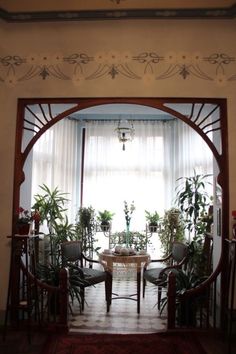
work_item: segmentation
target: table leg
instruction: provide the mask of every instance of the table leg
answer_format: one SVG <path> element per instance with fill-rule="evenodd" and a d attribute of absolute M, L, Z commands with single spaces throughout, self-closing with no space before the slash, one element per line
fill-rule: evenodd
<path fill-rule="evenodd" d="M 140 289 L 141 285 L 140 287 L 141 281 L 141 273 L 140 269 L 137 269 L 137 312 L 139 315 L 140 311 Z"/>
<path fill-rule="evenodd" d="M 107 276 L 106 283 L 106 296 L 107 308 L 107 312 L 109 312 L 110 307 L 112 299 L 112 272 L 106 271 Z"/>

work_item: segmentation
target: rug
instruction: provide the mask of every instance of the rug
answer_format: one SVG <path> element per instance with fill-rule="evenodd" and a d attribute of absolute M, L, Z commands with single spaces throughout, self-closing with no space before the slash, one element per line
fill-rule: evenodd
<path fill-rule="evenodd" d="M 53 335 L 48 338 L 42 354 L 156 354 L 207 354 L 194 336 L 188 333 L 184 334 L 173 334 L 159 333 L 157 334 L 137 334 L 139 335 L 131 334 L 106 334 L 74 335 L 70 334 L 66 335 Z"/>

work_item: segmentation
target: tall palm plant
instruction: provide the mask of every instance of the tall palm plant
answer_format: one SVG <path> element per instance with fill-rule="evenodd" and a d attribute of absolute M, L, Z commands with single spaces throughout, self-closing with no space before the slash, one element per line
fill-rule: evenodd
<path fill-rule="evenodd" d="M 207 174 L 203 175 L 201 174 L 197 174 L 194 170 L 194 175 L 190 177 L 182 177 L 176 180 L 181 182 L 180 183 L 177 188 L 177 194 L 176 201 L 179 208 L 183 214 L 184 221 L 189 234 L 190 249 L 192 264 L 192 268 L 193 266 L 198 273 L 200 268 L 199 268 L 202 263 L 202 258 L 205 235 L 208 229 L 208 223 L 206 222 L 204 217 L 208 214 L 208 210 L 211 203 L 211 197 L 208 193 L 206 189 L 206 185 L 211 183 L 209 179 L 213 175 Z"/>
<path fill-rule="evenodd" d="M 49 232 L 51 234 L 53 233 L 54 229 L 55 222 L 59 220 L 63 220 L 64 214 L 67 210 L 65 206 L 68 200 L 66 197 L 67 193 L 60 192 L 57 186 L 55 189 L 50 190 L 50 188 L 44 184 L 38 187 L 42 190 L 42 194 L 37 194 L 34 196 L 35 202 L 32 208 L 39 211 L 40 217 L 42 222 L 46 221 Z"/>
<path fill-rule="evenodd" d="M 67 211 L 66 204 L 68 200 L 66 197 L 67 193 L 62 193 L 57 187 L 51 190 L 47 185 L 43 184 L 42 186 L 39 186 L 42 191 L 42 194 L 37 194 L 34 196 L 35 202 L 32 208 L 38 211 L 40 215 L 40 222 L 42 223 L 46 221 L 49 233 L 49 242 L 51 261 L 52 264 L 56 264 L 57 262 L 56 258 L 58 257 L 58 249 L 59 239 L 62 235 L 57 233 L 60 228 L 58 222 L 63 223 L 65 216 L 65 212 Z M 68 221 L 65 222 L 68 224 Z"/>
<path fill-rule="evenodd" d="M 208 174 L 203 175 L 197 174 L 194 170 L 194 175 L 190 177 L 181 177 L 176 180 L 180 182 L 176 189 L 177 193 L 176 198 L 176 202 L 179 208 L 183 214 L 187 229 L 192 233 L 195 240 L 200 235 L 204 233 L 206 228 L 206 225 L 202 218 L 206 215 L 210 204 L 211 198 L 206 190 L 206 184 L 210 184 L 209 177 L 212 175 Z"/>

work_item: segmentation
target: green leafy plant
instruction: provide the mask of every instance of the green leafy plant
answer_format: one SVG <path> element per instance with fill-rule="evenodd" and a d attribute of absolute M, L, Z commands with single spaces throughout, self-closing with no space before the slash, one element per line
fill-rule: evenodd
<path fill-rule="evenodd" d="M 126 243 L 126 231 L 121 231 L 123 232 L 118 232 L 110 234 L 110 241 L 113 246 L 119 245 L 123 245 L 127 247 L 135 249 L 136 251 L 145 250 L 147 249 L 147 245 L 151 243 L 150 239 L 151 238 L 146 236 L 146 234 L 134 231 L 135 232 L 131 231 L 129 233 L 129 240 L 127 245 Z"/>
<path fill-rule="evenodd" d="M 146 210 L 145 211 L 145 215 L 146 219 L 149 224 L 149 225 L 154 226 L 158 226 L 158 223 L 160 219 L 160 215 L 155 211 L 152 213 Z"/>
<path fill-rule="evenodd" d="M 213 215 L 210 216 L 208 213 L 212 198 L 209 195 L 206 190 L 206 185 L 209 184 L 211 185 L 210 179 L 211 175 L 209 174 L 201 175 L 203 174 L 197 174 L 194 170 L 194 175 L 190 177 L 182 177 L 177 180 L 181 183 L 176 188 L 177 193 L 176 198 L 176 202 L 178 206 L 183 214 L 184 219 L 186 228 L 188 231 L 190 236 L 189 237 L 192 247 L 194 251 L 193 262 L 197 267 L 202 261 L 202 253 L 205 235 L 209 229 L 209 225 L 213 222 Z M 209 216 L 211 219 L 211 223 L 210 223 Z"/>
<path fill-rule="evenodd" d="M 183 220 L 181 211 L 177 208 L 172 207 L 168 210 L 165 211 L 164 215 L 161 219 L 160 217 L 158 235 L 160 239 L 161 243 L 161 247 L 163 254 L 164 257 L 168 255 L 170 253 L 173 241 L 184 241 L 185 237 L 184 231 L 185 229 L 184 221 Z"/>
<path fill-rule="evenodd" d="M 75 225 L 71 223 L 69 223 L 68 218 L 66 215 L 62 220 L 54 222 L 54 230 L 56 237 L 56 242 L 59 244 L 66 241 L 70 240 L 74 240 L 76 239 L 75 232 Z"/>
<path fill-rule="evenodd" d="M 210 204 L 211 199 L 205 188 L 206 188 L 206 184 L 209 184 L 209 177 L 212 176 L 208 174 L 204 175 L 198 174 L 194 171 L 194 176 L 188 177 L 182 177 L 176 180 L 180 182 L 176 189 L 177 193 L 176 198 L 176 202 L 178 206 L 183 214 L 185 220 L 186 228 L 195 235 L 193 236 L 196 237 L 204 232 L 206 228 L 205 222 L 201 218 L 207 214 L 207 210 Z"/>
<path fill-rule="evenodd" d="M 59 250 L 58 250 L 62 235 L 61 229 L 63 228 L 65 232 L 67 226 L 67 232 L 64 233 L 63 237 L 65 240 L 68 234 L 68 221 L 65 213 L 67 212 L 66 204 L 68 200 L 65 196 L 69 193 L 64 193 L 60 191 L 57 187 L 51 190 L 47 185 L 43 184 L 42 186 L 39 186 L 42 191 L 42 194 L 37 193 L 34 197 L 35 202 L 32 208 L 39 213 L 40 217 L 40 222 L 42 225 L 45 220 L 46 222 L 49 234 L 44 240 L 46 246 L 45 257 L 51 257 L 50 263 L 54 266 L 57 262 L 56 258 L 58 257 Z"/>
<path fill-rule="evenodd" d="M 42 186 L 39 186 L 42 191 L 42 194 L 37 193 L 34 197 L 35 202 L 32 208 L 33 209 L 38 211 L 40 215 L 40 221 L 42 224 L 45 220 L 47 222 L 47 226 L 49 230 L 49 233 L 54 234 L 54 225 L 57 220 L 63 220 L 65 213 L 68 210 L 65 206 L 68 200 L 66 197 L 67 193 L 61 192 L 57 187 L 51 190 L 47 185 L 43 184 Z"/>
<path fill-rule="evenodd" d="M 183 297 L 184 293 L 188 290 L 196 287 L 202 283 L 206 279 L 203 277 L 199 277 L 190 266 L 186 270 L 182 269 L 172 269 L 172 271 L 175 275 L 176 283 L 176 301 L 177 319 L 177 323 L 181 325 L 195 325 L 198 305 L 204 296 L 204 294 L 194 298 L 190 298 L 184 299 Z M 164 311 L 168 301 L 168 293 L 161 299 L 160 314 Z"/>
<path fill-rule="evenodd" d="M 146 250 L 148 245 L 151 243 L 150 239 L 146 234 L 138 232 L 130 232 L 129 242 L 130 242 L 129 246 L 137 251 L 144 250 Z"/>
<path fill-rule="evenodd" d="M 50 263 L 44 264 L 38 263 L 36 268 L 36 272 L 37 278 L 49 285 L 57 287 L 59 286 L 60 274 L 62 267 L 61 255 L 58 255 L 57 262 L 53 263 L 55 264 Z M 70 264 L 67 266 L 69 278 L 69 285 L 68 289 L 72 304 L 75 298 L 80 306 L 80 311 L 82 308 L 82 300 L 81 287 L 86 285 L 87 281 L 84 278 L 83 272 L 76 266 Z M 52 298 L 52 300 L 56 300 Z"/>
<path fill-rule="evenodd" d="M 94 229 L 95 225 L 95 211 L 93 207 L 91 206 L 87 207 L 80 207 L 77 214 L 78 222 L 78 223 L 82 228 L 93 229 Z"/>
<path fill-rule="evenodd" d="M 152 213 L 146 210 L 145 209 L 145 214 L 146 220 L 148 224 L 149 231 L 152 232 L 157 232 L 158 228 L 159 220 L 160 220 L 160 216 L 157 211 L 155 211 Z"/>
<path fill-rule="evenodd" d="M 88 257 L 93 258 L 93 251 L 97 252 L 100 248 L 101 247 L 94 248 L 94 245 L 97 240 L 94 238 L 96 226 L 95 217 L 95 211 L 93 207 L 91 206 L 88 207 L 80 207 L 77 214 L 77 219 L 78 219 L 75 226 L 76 233 L 76 237 L 77 239 L 82 241 L 82 249 L 85 255 L 90 256 Z"/>
<path fill-rule="evenodd" d="M 115 214 L 110 211 L 109 211 L 105 209 L 104 211 L 98 211 L 98 215 L 97 220 L 102 224 L 100 225 L 109 226 L 111 221 L 112 221 L 113 217 Z"/>

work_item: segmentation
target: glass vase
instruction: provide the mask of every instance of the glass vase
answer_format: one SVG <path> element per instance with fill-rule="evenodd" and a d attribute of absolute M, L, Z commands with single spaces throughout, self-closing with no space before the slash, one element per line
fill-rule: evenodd
<path fill-rule="evenodd" d="M 130 246 L 130 230 L 129 229 L 130 225 L 128 224 L 126 224 L 126 236 L 125 234 L 126 238 L 125 242 L 126 240 L 125 244 L 126 242 L 126 248 L 129 248 Z"/>

